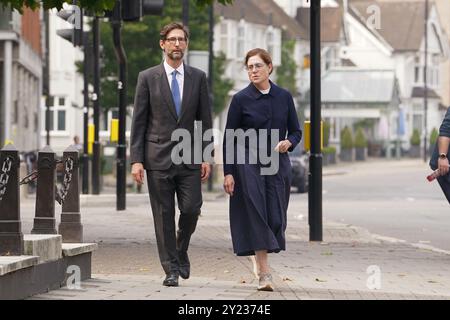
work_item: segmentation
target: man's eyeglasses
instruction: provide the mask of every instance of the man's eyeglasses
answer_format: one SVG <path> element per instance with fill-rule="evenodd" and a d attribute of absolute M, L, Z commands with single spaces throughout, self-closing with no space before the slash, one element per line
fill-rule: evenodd
<path fill-rule="evenodd" d="M 166 38 L 166 42 L 167 41 L 171 44 L 176 44 L 177 40 L 180 44 L 185 44 L 186 42 L 186 38 L 182 37 L 173 37 L 169 38 Z"/>
<path fill-rule="evenodd" d="M 257 71 L 261 69 L 266 65 L 262 63 L 257 63 L 253 65 L 247 65 L 245 66 L 245 70 L 249 71 L 250 72 L 254 70 Z"/>

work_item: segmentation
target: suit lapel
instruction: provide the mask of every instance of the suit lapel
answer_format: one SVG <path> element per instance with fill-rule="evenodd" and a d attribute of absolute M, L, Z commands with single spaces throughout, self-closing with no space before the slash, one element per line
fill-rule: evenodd
<path fill-rule="evenodd" d="M 160 67 L 160 83 L 161 93 L 169 108 L 170 113 L 171 113 L 175 120 L 178 120 L 177 113 L 176 115 L 176 110 L 169 84 L 167 76 L 163 64 L 161 64 Z"/>
<path fill-rule="evenodd" d="M 185 64 L 184 65 L 184 70 L 185 76 L 184 74 L 183 93 L 180 117 L 179 117 L 178 121 L 179 121 L 187 110 L 188 103 L 191 99 L 192 91 L 192 82 L 193 84 L 192 77 L 192 73 L 190 67 Z"/>

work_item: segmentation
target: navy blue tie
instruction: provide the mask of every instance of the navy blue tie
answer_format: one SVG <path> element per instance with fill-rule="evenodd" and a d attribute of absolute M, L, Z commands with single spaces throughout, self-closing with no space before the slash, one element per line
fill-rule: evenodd
<path fill-rule="evenodd" d="M 178 117 L 180 116 L 181 108 L 181 102 L 180 91 L 177 79 L 176 78 L 177 72 L 175 69 L 172 73 L 172 77 L 171 88 L 173 99 L 175 105 L 176 111 Z"/>

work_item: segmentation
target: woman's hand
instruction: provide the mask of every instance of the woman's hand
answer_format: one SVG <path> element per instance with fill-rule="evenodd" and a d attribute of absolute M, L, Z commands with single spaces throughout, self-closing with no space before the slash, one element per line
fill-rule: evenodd
<path fill-rule="evenodd" d="M 233 196 L 234 188 L 234 184 L 235 184 L 233 176 L 230 174 L 229 174 L 224 177 L 224 188 L 225 192 L 231 196 Z"/>
<path fill-rule="evenodd" d="M 442 176 L 448 174 L 449 170 L 449 160 L 446 158 L 439 158 L 438 163 L 438 167 L 440 176 Z"/>
<path fill-rule="evenodd" d="M 289 140 L 285 139 L 287 140 L 280 141 L 275 148 L 274 151 L 276 151 L 280 153 L 284 153 L 288 151 L 288 150 L 292 145 L 292 144 Z"/>

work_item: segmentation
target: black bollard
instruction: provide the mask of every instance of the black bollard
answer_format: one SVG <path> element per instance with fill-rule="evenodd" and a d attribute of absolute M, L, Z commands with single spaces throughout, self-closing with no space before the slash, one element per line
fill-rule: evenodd
<path fill-rule="evenodd" d="M 37 180 L 36 203 L 34 225 L 31 234 L 57 234 L 55 226 L 56 225 L 55 214 L 55 198 L 56 170 L 55 154 L 49 146 L 46 146 L 43 150 L 39 151 L 38 158 L 38 176 Z"/>
<path fill-rule="evenodd" d="M 21 231 L 20 210 L 19 175 L 20 166 L 19 153 L 17 149 L 11 144 L 7 144 L 0 152 L 0 255 L 11 255 L 18 256 L 23 254 L 23 235 Z"/>
<path fill-rule="evenodd" d="M 74 146 L 70 146 L 63 152 L 63 164 L 64 180 L 66 181 L 63 185 L 62 193 L 64 197 L 62 205 L 61 223 L 59 225 L 59 232 L 62 236 L 62 241 L 65 243 L 79 243 L 83 242 L 83 227 L 81 223 L 80 206 L 79 179 L 79 155 L 78 151 Z M 70 181 L 70 182 L 67 189 L 67 182 Z"/>

